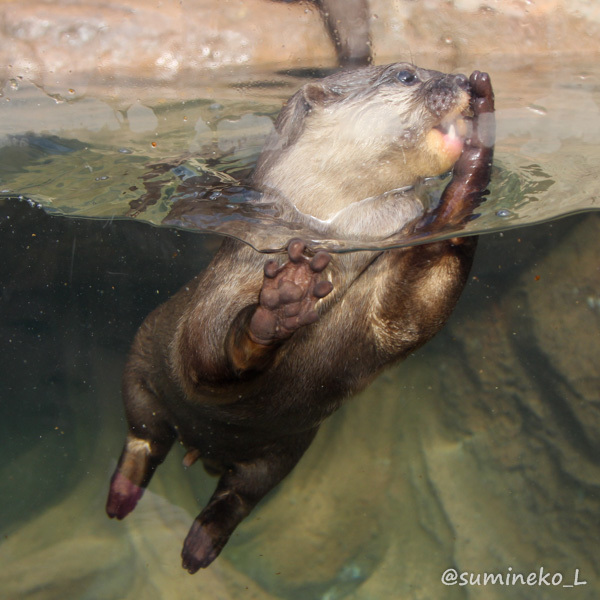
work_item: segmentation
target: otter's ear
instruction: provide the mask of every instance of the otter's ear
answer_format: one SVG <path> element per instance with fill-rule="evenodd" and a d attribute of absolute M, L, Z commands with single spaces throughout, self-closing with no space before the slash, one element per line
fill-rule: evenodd
<path fill-rule="evenodd" d="M 318 82 L 313 82 L 305 85 L 302 90 L 305 101 L 310 108 L 317 106 L 323 106 L 335 95 L 329 88 Z"/>

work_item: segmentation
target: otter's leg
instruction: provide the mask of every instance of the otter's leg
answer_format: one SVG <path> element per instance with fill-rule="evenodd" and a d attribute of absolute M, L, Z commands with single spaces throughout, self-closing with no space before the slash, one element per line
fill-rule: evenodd
<path fill-rule="evenodd" d="M 122 519 L 134 509 L 151 479 L 157 466 L 164 461 L 176 437 L 175 432 L 161 415 L 162 412 L 154 395 L 143 386 L 135 377 L 132 382 L 126 371 L 123 389 L 124 399 L 129 427 L 129 432 L 116 469 L 111 479 L 106 508 L 107 514 L 112 518 Z"/>
<path fill-rule="evenodd" d="M 472 120 L 472 133 L 465 143 L 463 151 L 454 167 L 452 179 L 444 191 L 440 204 L 426 224 L 428 231 L 434 231 L 448 225 L 459 225 L 465 223 L 486 194 L 491 175 L 495 134 L 494 97 L 489 74 L 476 71 L 470 77 Z M 460 242 L 459 238 L 453 241 Z"/>
<path fill-rule="evenodd" d="M 195 520 L 185 540 L 182 552 L 182 564 L 185 569 L 192 573 L 211 564 L 219 554 L 238 525 L 251 511 L 261 499 L 289 473 L 309 446 L 317 430 L 315 429 L 295 438 L 290 446 L 275 448 L 274 452 L 263 458 L 250 462 L 237 462 L 222 475 L 216 489 L 209 502 Z"/>
<path fill-rule="evenodd" d="M 367 0 L 315 0 L 325 21 L 331 38 L 334 43 L 338 57 L 339 64 L 346 67 L 366 65 L 372 63 L 369 30 L 369 9 Z"/>
<path fill-rule="evenodd" d="M 372 63 L 369 24 L 370 17 L 368 0 L 312 0 L 318 7 L 331 39 L 334 44 L 340 67 L 347 67 L 360 66 Z M 294 2 L 297 0 L 281 0 L 285 2 Z"/>
<path fill-rule="evenodd" d="M 318 314 L 315 308 L 316 302 L 330 293 L 333 287 L 330 281 L 320 279 L 320 274 L 328 265 L 331 257 L 326 251 L 320 251 L 310 260 L 303 255 L 305 244 L 300 240 L 292 240 L 288 247 L 289 261 L 280 267 L 274 259 L 267 262 L 264 269 L 264 280 L 260 294 L 258 307 L 251 307 L 240 313 L 230 328 L 225 344 L 231 365 L 238 374 L 251 369 L 256 369 L 265 366 L 278 346 L 300 328 L 318 320 Z"/>

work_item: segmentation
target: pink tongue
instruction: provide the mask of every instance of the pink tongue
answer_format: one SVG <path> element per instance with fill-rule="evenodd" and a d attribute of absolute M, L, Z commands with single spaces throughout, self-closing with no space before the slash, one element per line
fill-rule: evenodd
<path fill-rule="evenodd" d="M 444 145 L 449 153 L 453 155 L 459 156 L 462 151 L 463 146 L 463 142 L 462 138 L 457 135 L 454 125 L 452 125 L 447 133 L 443 134 Z"/>

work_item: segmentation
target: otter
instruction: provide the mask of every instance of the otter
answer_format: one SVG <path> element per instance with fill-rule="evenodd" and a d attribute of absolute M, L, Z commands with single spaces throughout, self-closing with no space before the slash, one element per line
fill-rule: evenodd
<path fill-rule="evenodd" d="M 366 65 L 372 63 L 369 23 L 370 14 L 367 0 L 311 0 L 318 8 L 330 38 L 334 45 L 339 65 L 346 67 Z M 295 2 L 298 0 L 282 0 L 286 2 Z"/>
<path fill-rule="evenodd" d="M 177 439 L 187 449 L 183 465 L 190 466 L 199 458 L 208 472 L 219 477 L 215 492 L 191 526 L 182 550 L 183 567 L 192 573 L 213 563 L 237 526 L 259 501 L 291 471 L 313 440 L 321 423 L 347 398 L 365 387 L 383 368 L 406 357 L 438 332 L 452 311 L 465 284 L 474 254 L 477 238 L 454 237 L 414 247 L 333 254 L 295 238 L 280 255 L 265 262 L 264 255 L 235 239 L 226 239 L 208 268 L 148 316 L 136 334 L 124 372 L 122 390 L 129 431 L 111 482 L 106 509 L 109 516 L 122 519 L 135 508 L 153 474 Z M 484 197 L 491 173 L 494 103 L 489 75 L 475 71 L 468 79 L 400 63 L 342 72 L 304 86 L 286 103 L 259 158 L 252 181 L 267 203 L 275 201 L 287 212 L 340 236 L 360 234 L 371 238 L 394 227 L 417 228 L 443 233 L 446 227 L 460 228 Z M 423 177 L 442 174 L 454 166 L 453 175 L 436 207 L 426 210 L 411 187 Z"/>

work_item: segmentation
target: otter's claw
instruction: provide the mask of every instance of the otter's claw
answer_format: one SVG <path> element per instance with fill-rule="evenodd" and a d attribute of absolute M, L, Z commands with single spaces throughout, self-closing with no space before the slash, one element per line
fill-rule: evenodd
<path fill-rule="evenodd" d="M 491 83 L 491 79 L 487 73 L 478 71 L 474 71 L 471 75 L 469 81 L 472 93 L 472 97 L 471 102 L 473 111 L 476 116 L 485 112 L 494 112 L 494 96 Z"/>
<path fill-rule="evenodd" d="M 292 240 L 288 246 L 289 261 L 280 267 L 274 259 L 267 262 L 264 269 L 264 280 L 260 295 L 259 305 L 250 322 L 249 333 L 252 339 L 259 344 L 266 345 L 289 338 L 300 327 L 313 323 L 319 318 L 315 308 L 316 302 L 330 293 L 334 286 L 328 281 L 319 279 L 318 275 L 327 267 L 331 258 L 327 252 L 321 250 L 310 260 L 304 256 L 305 244 L 300 240 Z"/>
<path fill-rule="evenodd" d="M 466 144 L 467 154 L 474 149 L 481 148 L 492 148 L 495 140 L 494 96 L 489 75 L 475 70 L 470 77 L 471 97 L 471 109 L 473 113 L 472 124 L 472 133 Z"/>

